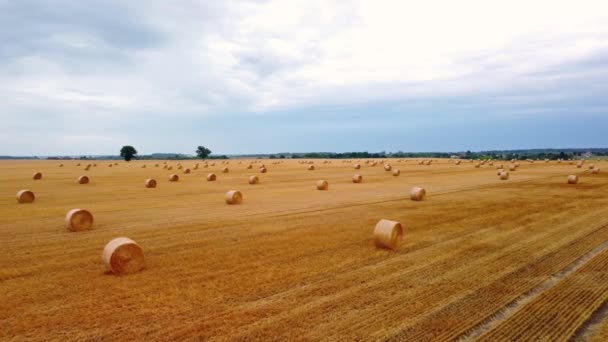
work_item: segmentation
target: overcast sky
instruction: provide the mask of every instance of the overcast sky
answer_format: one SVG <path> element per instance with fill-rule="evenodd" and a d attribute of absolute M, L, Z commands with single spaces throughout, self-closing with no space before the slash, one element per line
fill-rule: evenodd
<path fill-rule="evenodd" d="M 0 155 L 117 154 L 122 145 L 133 144 L 140 153 L 169 152 L 193 153 L 197 145 L 206 145 L 216 153 L 266 153 L 295 151 L 448 151 L 553 147 L 608 147 L 608 1 L 511 0 L 447 1 L 348 1 L 281 0 L 277 1 L 50 1 L 0 0 Z"/>

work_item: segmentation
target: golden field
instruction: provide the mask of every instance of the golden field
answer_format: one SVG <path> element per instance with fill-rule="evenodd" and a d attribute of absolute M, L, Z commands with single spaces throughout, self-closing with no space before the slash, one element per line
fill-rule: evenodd
<path fill-rule="evenodd" d="M 356 162 L 314 160 L 315 171 L 296 160 L 258 160 L 251 171 L 245 168 L 251 160 L 213 161 L 215 165 L 185 174 L 176 168 L 178 161 L 168 161 L 174 170 L 163 170 L 161 161 L 135 161 L 108 168 L 109 161 L 0 161 L 0 340 L 278 340 L 401 340 L 406 341 L 499 340 L 608 340 L 607 302 L 608 286 L 608 161 L 588 162 L 582 169 L 567 163 L 526 162 L 505 181 L 498 180 L 496 165 L 475 168 L 473 163 L 438 160 L 431 165 L 418 165 L 415 159 L 386 160 L 402 173 L 397 178 L 380 165 L 373 167 L 361 160 L 361 170 L 352 169 Z M 100 258 L 105 243 L 122 235 L 142 245 L 147 263 L 143 271 L 123 276 L 110 274 Z M 375 247 L 372 230 L 379 219 L 399 220 L 405 229 L 402 245 L 394 251 Z M 64 226 L 65 213 L 74 208 L 90 209 L 95 219 L 92 231 L 68 232 Z M 37 197 L 33 204 L 18 204 L 15 195 L 20 189 L 31 189 Z M 232 189 L 240 190 L 244 198 L 241 205 L 226 205 L 223 194 Z M 425 201 L 410 201 L 409 189 L 419 185 L 427 190 Z M 328 191 L 316 191 L 315 183 L 322 178 L 330 182 Z M 146 178 L 156 178 L 159 187 L 150 190 L 143 186 Z M 592 175 L 585 166 L 591 162 L 606 170 Z M 569 185 L 566 181 L 569 174 L 579 174 L 579 184 Z M 91 184 L 77 184 L 79 175 L 89 175 Z M 350 181 L 355 172 L 364 176 L 361 185 Z M 258 175 L 260 184 L 248 185 L 249 175 Z M 217 174 L 217 182 L 208 182 L 205 178 L 210 171 Z M 181 176 L 178 182 L 167 181 L 171 172 Z M 42 180 L 31 180 L 35 170 L 43 173 Z M 269 169 L 265 174 L 257 172 L 261 162 Z M 180 161 L 191 169 L 196 161 Z M 98 164 L 85 172 L 87 163 Z"/>

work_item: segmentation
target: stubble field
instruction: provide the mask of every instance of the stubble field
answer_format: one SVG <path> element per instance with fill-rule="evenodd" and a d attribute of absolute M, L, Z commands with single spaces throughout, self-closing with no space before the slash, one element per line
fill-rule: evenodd
<path fill-rule="evenodd" d="M 315 160 L 312 172 L 298 160 L 272 161 L 230 160 L 228 165 L 216 160 L 185 175 L 171 160 L 172 171 L 164 170 L 162 161 L 135 161 L 108 167 L 109 161 L 0 161 L 0 340 L 279 340 L 401 340 L 405 341 L 498 340 L 608 340 L 608 161 L 588 162 L 581 169 L 566 162 L 526 162 L 505 181 L 499 180 L 494 166 L 438 160 L 431 165 L 419 165 L 415 159 L 386 160 L 401 171 L 400 177 L 361 160 L 361 170 L 353 170 L 353 162 Z M 100 257 L 103 247 L 109 240 L 124 235 L 143 246 L 147 268 L 139 272 L 119 277 L 108 272 Z M 405 228 L 402 245 L 395 251 L 375 247 L 372 230 L 379 219 L 399 220 Z M 83 207 L 96 217 L 92 231 L 68 232 L 63 225 L 67 211 Z M 15 195 L 20 189 L 31 189 L 37 197 L 33 204 L 18 204 Z M 244 198 L 241 205 L 226 205 L 223 194 L 232 189 L 240 190 Z M 410 201 L 409 188 L 420 185 L 428 191 L 424 201 Z M 156 178 L 159 187 L 150 190 L 143 186 L 146 178 Z M 322 178 L 330 183 L 327 191 L 316 190 L 315 183 Z M 589 162 L 606 169 L 595 175 L 587 170 Z M 577 173 L 581 178 L 577 185 L 567 184 L 566 177 Z M 78 176 L 88 174 L 91 184 L 77 184 Z M 350 179 L 356 173 L 363 175 L 363 183 L 355 184 Z M 258 175 L 260 184 L 248 185 L 249 175 Z M 204 177 L 213 171 L 218 181 L 208 182 Z M 170 173 L 179 174 L 179 182 L 168 182 Z M 180 161 L 184 167 L 192 168 L 197 161 Z M 43 173 L 42 180 L 31 179 L 35 170 Z M 267 165 L 268 173 L 258 173 L 260 163 Z M 87 163 L 98 164 L 84 172 Z"/>

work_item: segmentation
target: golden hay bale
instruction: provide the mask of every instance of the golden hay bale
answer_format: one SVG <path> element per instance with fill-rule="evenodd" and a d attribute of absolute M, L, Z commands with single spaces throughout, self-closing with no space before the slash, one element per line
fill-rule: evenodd
<path fill-rule="evenodd" d="M 259 178 L 257 176 L 253 175 L 249 177 L 248 182 L 250 184 L 255 185 L 253 184 L 258 184 L 259 182 Z"/>
<path fill-rule="evenodd" d="M 489 162 L 488 164 L 489 166 L 493 166 L 494 163 L 493 162 Z"/>
<path fill-rule="evenodd" d="M 165 165 L 163 165 L 163 169 L 168 169 L 168 167 L 165 163 Z"/>
<path fill-rule="evenodd" d="M 588 169 L 592 170 L 595 166 L 593 163 L 588 165 Z"/>
<path fill-rule="evenodd" d="M 61 164 L 60 163 L 59 167 L 63 167 L 65 165 Z"/>
<path fill-rule="evenodd" d="M 214 166 L 215 166 L 215 163 L 212 163 L 209 165 Z"/>
<path fill-rule="evenodd" d="M 400 170 L 398 169 L 394 169 L 392 173 L 394 177 L 395 176 L 399 176 L 400 174 Z"/>
<path fill-rule="evenodd" d="M 240 191 L 234 190 L 229 190 L 225 195 L 225 200 L 227 204 L 240 204 L 242 201 L 243 196 L 242 195 Z"/>
<path fill-rule="evenodd" d="M 116 166 L 118 166 L 118 163 L 116 162 L 113 164 Z"/>
<path fill-rule="evenodd" d="M 498 169 L 504 169 L 504 165 L 503 164 L 499 164 L 495 167 Z"/>
<path fill-rule="evenodd" d="M 510 165 L 509 167 L 509 171 L 516 171 L 517 167 L 516 165 Z"/>
<path fill-rule="evenodd" d="M 182 165 L 178 165 L 177 168 L 179 170 L 183 169 L 183 166 Z"/>
<path fill-rule="evenodd" d="M 251 165 L 250 163 L 247 167 L 247 169 L 252 169 L 253 167 L 252 163 Z"/>
<path fill-rule="evenodd" d="M 577 164 L 576 168 L 577 167 L 578 168 L 582 168 L 582 164 Z"/>
<path fill-rule="evenodd" d="M 426 163 L 426 165 L 431 165 L 432 161 L 433 160 L 428 160 Z"/>
<path fill-rule="evenodd" d="M 421 161 L 418 162 L 419 165 L 423 165 L 425 163 L 423 160 Z"/>
<path fill-rule="evenodd" d="M 184 169 L 183 173 L 186 174 L 190 174 L 191 172 L 192 171 L 188 168 Z"/>
<path fill-rule="evenodd" d="M 371 165 L 374 166 L 378 165 L 377 164 L 376 160 L 375 162 L 374 160 Z"/>
<path fill-rule="evenodd" d="M 497 174 L 499 177 L 501 173 L 504 172 L 504 169 L 500 168 L 502 169 L 499 169 L 497 170 Z"/>
<path fill-rule="evenodd" d="M 222 173 L 229 173 L 229 169 L 226 167 L 222 169 Z"/>
<path fill-rule="evenodd" d="M 509 176 L 509 172 L 503 171 L 499 174 L 501 180 L 508 180 Z"/>
<path fill-rule="evenodd" d="M 88 184 L 90 180 L 88 176 L 84 175 L 83 175 L 78 178 L 78 184 Z"/>
<path fill-rule="evenodd" d="M 170 166 L 166 169 L 169 170 L 173 170 L 173 168 L 174 167 Z"/>
<path fill-rule="evenodd" d="M 360 169 L 361 167 L 361 165 L 359 164 L 355 164 L 354 169 Z"/>
<path fill-rule="evenodd" d="M 145 182 L 145 187 L 148 188 L 155 188 L 157 185 L 157 183 L 155 179 L 147 179 Z"/>
<path fill-rule="evenodd" d="M 476 163 L 475 166 L 475 168 L 480 168 L 481 164 L 480 163 Z"/>
<path fill-rule="evenodd" d="M 81 164 L 79 163 L 77 163 L 76 166 L 81 166 Z"/>
<path fill-rule="evenodd" d="M 40 180 L 42 177 L 42 173 L 40 172 L 35 172 L 32 177 L 33 180 Z"/>
<path fill-rule="evenodd" d="M 387 171 L 387 172 L 392 170 L 392 166 L 389 164 L 385 164 L 384 166 L 384 170 Z"/>
<path fill-rule="evenodd" d="M 170 182 L 175 182 L 179 181 L 179 176 L 176 174 L 171 174 L 168 178 Z"/>
<path fill-rule="evenodd" d="M 579 179 L 580 178 L 576 175 L 569 175 L 568 178 L 568 184 L 577 184 Z"/>
<path fill-rule="evenodd" d="M 362 176 L 358 174 L 354 174 L 356 175 L 353 175 L 352 179 L 353 183 L 361 183 L 362 181 Z"/>
<path fill-rule="evenodd" d="M 89 211 L 82 209 L 74 209 L 69 211 L 66 215 L 65 220 L 65 225 L 66 229 L 76 232 L 77 231 L 88 230 L 92 228 L 93 222 L 93 215 Z"/>
<path fill-rule="evenodd" d="M 600 170 L 600 168 L 598 167 L 594 167 L 591 171 L 592 174 L 599 174 Z"/>
<path fill-rule="evenodd" d="M 417 187 L 413 187 L 410 192 L 410 199 L 414 201 L 422 201 L 426 195 L 426 191 L 424 188 L 416 186 Z"/>
<path fill-rule="evenodd" d="M 328 182 L 324 180 L 319 180 L 318 182 L 317 180 L 316 186 L 318 190 L 327 190 L 328 188 Z"/>
<path fill-rule="evenodd" d="M 105 245 L 102 254 L 102 260 L 107 267 L 112 273 L 120 275 L 128 274 L 140 271 L 145 267 L 145 262 L 143 250 L 137 243 L 130 239 L 125 237 L 120 237 L 112 240 Z"/>
<path fill-rule="evenodd" d="M 146 168 L 146 165 L 145 164 L 140 167 L 142 168 Z"/>
<path fill-rule="evenodd" d="M 30 203 L 34 201 L 35 200 L 35 196 L 33 192 L 29 190 L 25 189 L 23 189 L 18 192 L 16 196 L 17 198 L 18 203 Z"/>
<path fill-rule="evenodd" d="M 209 181 L 215 181 L 216 179 L 216 175 L 213 173 L 209 173 L 206 178 L 208 182 Z"/>
<path fill-rule="evenodd" d="M 461 163 L 460 159 L 459 161 L 458 159 L 455 163 L 456 165 L 460 165 Z"/>
<path fill-rule="evenodd" d="M 381 219 L 376 225 L 374 229 L 374 237 L 375 245 L 379 247 L 391 249 L 396 249 L 399 245 L 402 239 L 403 231 L 403 227 L 399 222 Z"/>
<path fill-rule="evenodd" d="M 159 164 L 155 164 L 155 167 L 159 167 Z"/>
<path fill-rule="evenodd" d="M 307 169 L 310 170 L 315 170 L 315 169 L 314 165 L 309 165 Z"/>
<path fill-rule="evenodd" d="M 268 170 L 264 167 L 260 167 L 259 171 L 261 172 L 259 173 L 266 173 L 267 171 Z"/>

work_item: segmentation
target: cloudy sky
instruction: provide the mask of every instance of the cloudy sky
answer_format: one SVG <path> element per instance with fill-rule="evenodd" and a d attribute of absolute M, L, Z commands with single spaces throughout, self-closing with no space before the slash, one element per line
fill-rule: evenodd
<path fill-rule="evenodd" d="M 546 147 L 608 147 L 608 1 L 512 0 L 445 1 L 367 0 L 188 1 L 0 0 L 0 155 L 115 154 L 125 144 L 133 144 L 141 153 L 168 152 L 192 153 L 200 143 L 219 153 L 267 153 L 291 151 L 449 151 Z"/>

